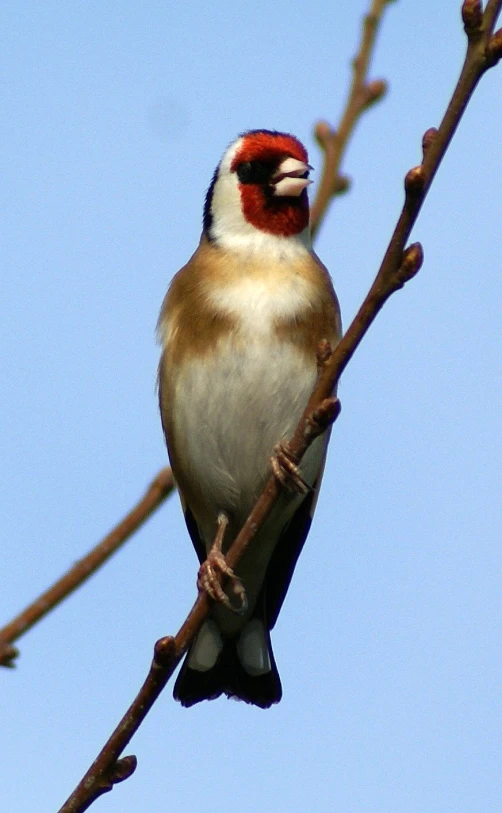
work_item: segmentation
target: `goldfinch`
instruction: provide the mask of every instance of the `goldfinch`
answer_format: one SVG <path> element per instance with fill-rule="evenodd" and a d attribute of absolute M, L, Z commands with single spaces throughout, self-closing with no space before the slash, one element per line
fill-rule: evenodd
<path fill-rule="evenodd" d="M 292 135 L 270 130 L 251 130 L 242 134 L 228 147 L 214 173 L 206 195 L 201 241 L 188 263 L 175 275 L 164 301 L 157 327 L 162 350 L 158 376 L 161 418 L 171 464 L 179 490 L 188 530 L 201 565 L 197 584 L 214 598 L 209 616 L 189 650 L 174 687 L 174 697 L 186 706 L 225 694 L 266 709 L 281 699 L 282 690 L 270 639 L 300 553 L 309 530 L 324 466 L 329 432 L 316 439 L 301 462 L 301 476 L 306 488 L 284 488 L 270 515 L 252 541 L 233 574 L 226 568 L 224 554 L 243 524 L 273 469 L 280 477 L 283 466 L 274 450 L 292 436 L 315 384 L 317 372 L 316 351 L 322 339 L 335 346 L 341 335 L 340 309 L 328 272 L 310 247 L 308 190 L 310 168 L 305 147 Z M 218 569 L 230 576 L 223 593 L 214 575 Z"/>

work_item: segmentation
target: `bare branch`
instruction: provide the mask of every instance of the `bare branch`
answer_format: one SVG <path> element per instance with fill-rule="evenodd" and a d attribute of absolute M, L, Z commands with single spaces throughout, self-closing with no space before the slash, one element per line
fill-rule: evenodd
<path fill-rule="evenodd" d="M 480 21 L 475 19 L 476 12 L 465 8 L 476 6 L 471 0 L 464 0 L 463 13 L 468 39 L 467 55 L 456 88 L 439 129 L 430 128 L 425 134 L 422 143 L 424 158 L 421 165 L 410 170 L 406 175 L 404 205 L 375 281 L 345 336 L 334 350 L 323 345 L 318 351 L 318 382 L 288 448 L 288 452 L 294 460 L 300 460 L 311 441 L 336 419 L 340 410 L 339 402 L 332 397 L 333 390 L 348 362 L 380 309 L 393 292 L 399 289 L 418 272 L 423 260 L 422 248 L 419 243 L 404 247 L 435 175 L 475 86 L 485 71 L 497 62 L 502 54 L 499 32 L 493 36 L 493 28 L 502 4 L 502 0 L 490 0 Z M 112 787 L 117 778 L 117 760 L 157 698 L 209 611 L 209 600 L 205 594 L 200 594 L 191 611 L 175 638 L 167 637 L 157 642 L 151 667 L 142 689 L 87 773 L 58 813 L 76 813 L 87 809 L 94 799 Z M 227 554 L 226 560 L 229 567 L 234 568 L 271 509 L 280 492 L 281 486 L 276 477 L 271 476 L 263 492 Z M 127 757 L 127 766 L 133 765 L 133 757 Z"/>
<path fill-rule="evenodd" d="M 353 77 L 347 101 L 338 126 L 335 130 L 327 122 L 321 121 L 315 126 L 315 137 L 324 155 L 323 167 L 316 197 L 311 207 L 311 228 L 314 239 L 325 217 L 328 208 L 333 198 L 349 189 L 349 180 L 340 174 L 340 165 L 349 140 L 361 115 L 371 106 L 385 95 L 388 86 L 384 80 L 367 81 L 367 75 L 377 33 L 385 8 L 392 0 L 372 0 L 371 8 L 363 20 L 362 35 L 359 49 L 353 60 Z"/>
<path fill-rule="evenodd" d="M 88 579 L 110 556 L 117 551 L 166 499 L 174 489 L 173 475 L 168 467 L 159 472 L 148 488 L 144 496 L 119 524 L 94 548 L 86 556 L 80 560 L 61 578 L 9 623 L 0 630 L 0 665 L 12 667 L 19 652 L 11 643 L 16 640 Z"/>

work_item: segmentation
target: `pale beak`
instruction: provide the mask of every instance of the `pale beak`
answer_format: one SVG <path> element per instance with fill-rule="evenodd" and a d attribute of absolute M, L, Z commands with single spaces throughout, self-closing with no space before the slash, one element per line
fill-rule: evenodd
<path fill-rule="evenodd" d="M 292 157 L 288 157 L 281 163 L 271 179 L 274 196 L 299 196 L 304 189 L 313 182 L 306 176 L 312 167 L 309 165 Z"/>

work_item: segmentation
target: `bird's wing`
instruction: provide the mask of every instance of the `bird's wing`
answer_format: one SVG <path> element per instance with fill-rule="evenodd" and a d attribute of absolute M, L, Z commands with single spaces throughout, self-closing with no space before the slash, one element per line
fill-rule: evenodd
<path fill-rule="evenodd" d="M 185 501 L 180 491 L 181 501 L 185 520 L 190 537 L 200 563 L 202 564 L 205 560 L 207 556 L 207 552 L 191 509 Z"/>
<path fill-rule="evenodd" d="M 268 629 L 272 629 L 276 622 L 286 595 L 299 557 L 309 532 L 316 506 L 325 465 L 326 457 L 328 436 L 326 440 L 326 445 L 321 467 L 312 489 L 302 502 L 279 538 L 268 566 L 264 586 L 265 613 Z"/>

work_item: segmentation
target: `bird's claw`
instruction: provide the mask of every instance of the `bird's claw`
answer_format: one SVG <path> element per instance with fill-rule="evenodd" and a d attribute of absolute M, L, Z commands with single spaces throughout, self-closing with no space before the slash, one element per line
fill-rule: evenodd
<path fill-rule="evenodd" d="M 207 558 L 200 567 L 198 574 L 197 585 L 199 590 L 205 592 L 215 602 L 224 604 L 228 608 L 237 613 L 244 613 L 247 606 L 247 600 L 244 586 L 231 568 L 226 563 L 225 556 L 219 551 L 215 551 L 213 547 Z M 218 574 L 227 577 L 230 581 L 233 593 L 237 596 L 240 602 L 240 606 L 234 606 L 219 582 Z"/>
<path fill-rule="evenodd" d="M 218 530 L 212 547 L 206 559 L 200 566 L 197 579 L 197 586 L 199 590 L 205 592 L 213 601 L 223 604 L 235 613 L 242 614 L 246 612 L 248 604 L 244 586 L 233 570 L 228 566 L 221 548 L 225 531 L 229 521 L 225 515 L 221 514 L 218 518 Z M 228 578 L 232 590 L 240 604 L 236 607 L 231 601 L 221 585 L 218 576 Z"/>
<path fill-rule="evenodd" d="M 287 441 L 280 441 L 274 448 L 274 454 L 270 459 L 272 470 L 274 475 L 280 483 L 291 491 L 301 494 L 307 494 L 311 489 L 302 476 L 300 469 L 297 463 L 294 459 L 290 451 Z"/>

